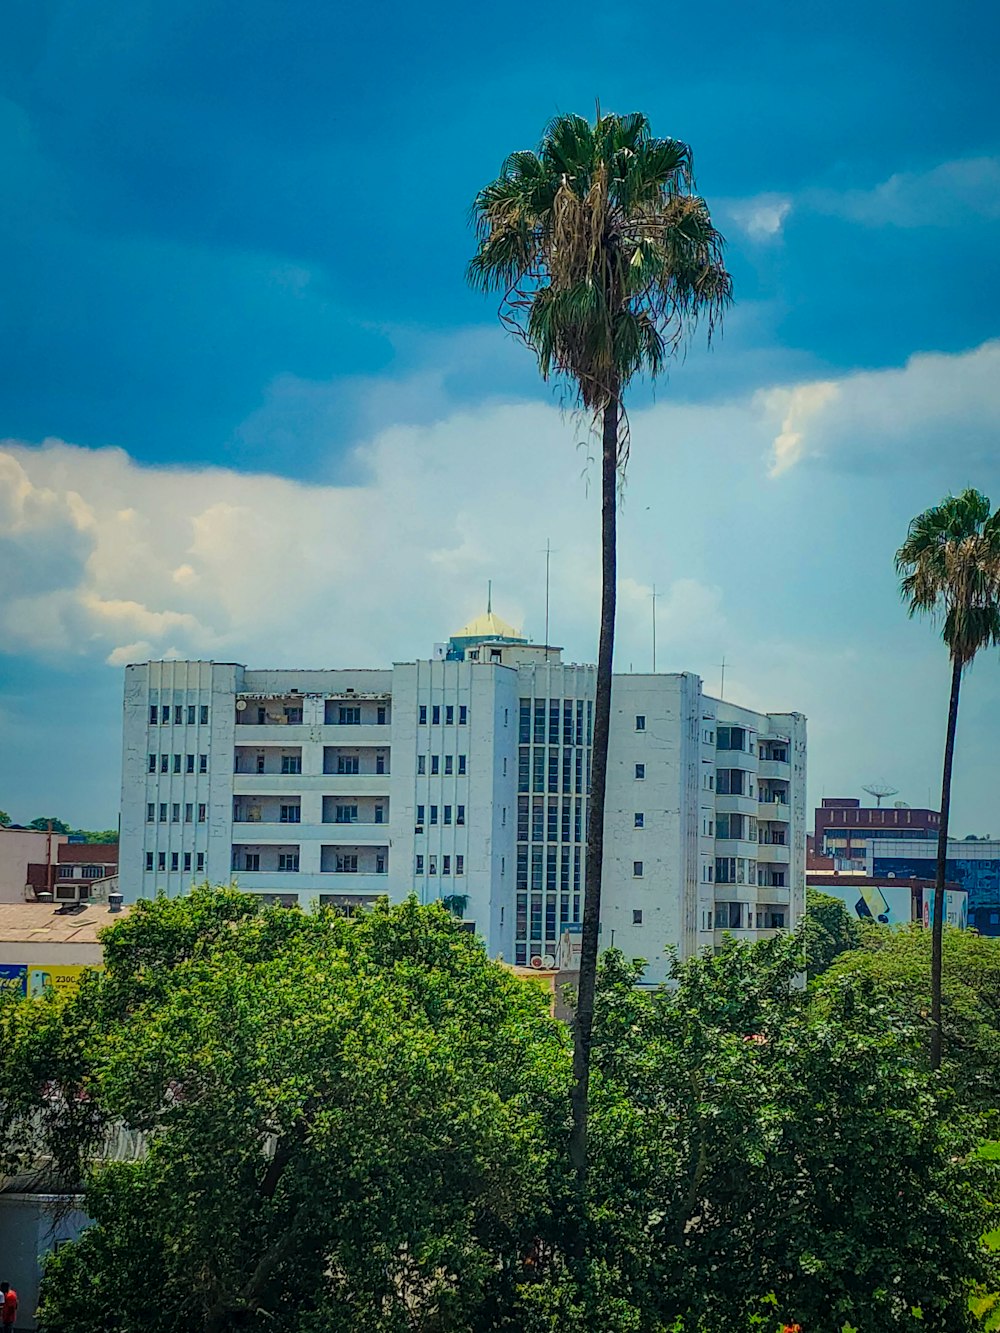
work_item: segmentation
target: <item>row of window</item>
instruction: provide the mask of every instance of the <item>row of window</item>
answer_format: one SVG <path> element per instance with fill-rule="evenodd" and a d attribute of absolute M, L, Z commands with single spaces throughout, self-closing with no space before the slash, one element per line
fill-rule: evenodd
<path fill-rule="evenodd" d="M 441 725 L 443 712 L 444 725 L 455 725 L 456 706 L 450 704 L 443 706 L 436 704 L 430 707 L 430 725 Z M 457 706 L 458 725 L 466 725 L 468 721 L 468 708 L 465 704 Z M 418 712 L 418 721 L 420 725 L 428 725 L 428 705 L 420 704 Z"/>
<path fill-rule="evenodd" d="M 534 740 L 534 744 L 565 745 L 590 745 L 593 715 L 593 701 L 565 699 L 532 699 L 522 698 L 519 702 L 519 744 L 527 744 Z"/>
<path fill-rule="evenodd" d="M 542 796 L 519 795 L 517 837 L 519 842 L 558 842 L 581 841 L 583 836 L 583 802 L 581 797 L 549 797 L 546 810 L 546 799 Z"/>
<path fill-rule="evenodd" d="M 443 759 L 443 774 L 452 775 L 456 770 L 456 761 L 458 775 L 465 775 L 467 771 L 467 758 L 466 754 L 440 756 L 435 754 L 429 756 L 422 754 L 417 756 L 417 775 L 425 775 L 428 770 L 428 757 L 430 765 L 429 771 L 431 775 L 438 775 L 442 770 L 442 757 Z"/>
<path fill-rule="evenodd" d="M 149 725 L 155 725 L 182 724 L 185 719 L 185 706 L 187 725 L 193 725 L 198 721 L 202 725 L 207 725 L 209 720 L 209 705 L 174 705 L 172 709 L 170 705 L 158 706 L 154 704 L 149 706 Z"/>
<path fill-rule="evenodd" d="M 181 823 L 181 803 L 162 803 L 147 802 L 146 823 L 161 822 Z M 195 804 L 186 802 L 183 807 L 184 813 L 183 823 L 194 823 L 194 816 Z M 197 823 L 203 823 L 207 822 L 207 805 L 200 802 L 197 806 Z"/>
<path fill-rule="evenodd" d="M 446 876 L 452 874 L 452 855 L 446 854 L 440 857 L 440 873 Z M 434 877 L 438 874 L 438 856 L 430 855 L 426 858 L 427 874 Z M 464 854 L 455 854 L 454 859 L 454 872 L 456 876 L 464 876 Z M 424 875 L 425 857 L 422 853 L 415 856 L 415 874 Z"/>
<path fill-rule="evenodd" d="M 439 806 L 431 803 L 428 807 L 423 804 L 417 804 L 416 810 L 415 832 L 422 832 L 425 822 L 425 812 L 429 809 L 429 825 L 438 825 Z M 459 804 L 454 807 L 455 825 L 465 825 L 466 808 L 464 804 Z M 443 825 L 452 825 L 453 808 L 451 804 L 446 804 L 441 807 L 442 820 Z"/>
<path fill-rule="evenodd" d="M 523 746 L 519 747 L 518 792 L 578 792 L 589 791 L 591 771 L 591 753 L 579 747 L 550 748 Z"/>
<path fill-rule="evenodd" d="M 785 925 L 786 913 L 784 909 L 767 907 L 755 909 L 754 904 L 734 902 L 715 903 L 714 916 L 714 929 L 722 930 L 745 929 L 783 929 Z M 713 930 L 713 911 L 707 909 L 702 913 L 703 929 Z"/>
<path fill-rule="evenodd" d="M 181 870 L 189 873 L 192 869 L 192 852 L 183 852 L 183 867 L 181 863 L 181 854 L 173 851 L 170 855 L 170 870 L 175 872 Z M 156 856 L 156 869 L 160 871 L 167 871 L 167 853 L 161 850 Z M 198 873 L 204 872 L 205 866 L 205 852 L 197 852 L 195 860 L 195 868 Z M 154 854 L 151 850 L 145 853 L 145 865 L 146 871 L 154 871 Z"/>
<path fill-rule="evenodd" d="M 244 851 L 233 849 L 232 870 L 250 873 L 260 873 L 261 869 L 259 852 Z M 343 874 L 360 874 L 358 854 L 353 852 L 339 852 L 335 853 L 332 873 Z M 300 869 L 300 855 L 298 851 L 277 854 L 277 873 L 298 873 Z M 365 873 L 387 874 L 387 859 L 384 851 L 376 851 L 374 870 L 369 866 Z M 331 873 L 330 869 L 324 864 L 321 873 Z"/>
<path fill-rule="evenodd" d="M 114 874 L 116 868 L 112 866 L 94 865 L 71 865 L 59 865 L 58 870 L 58 878 L 63 879 L 81 878 L 86 879 L 95 879 Z"/>
<path fill-rule="evenodd" d="M 173 773 L 182 774 L 182 758 L 184 762 L 183 772 L 194 775 L 196 755 L 190 753 L 184 756 L 180 754 L 173 754 L 171 763 L 171 756 L 167 754 L 160 754 L 158 763 L 156 754 L 150 753 L 148 757 L 148 773 L 156 773 L 158 768 L 161 774 Z M 201 754 L 197 756 L 198 762 L 198 773 L 205 775 L 208 771 L 208 754 Z"/>
<path fill-rule="evenodd" d="M 542 892 L 533 892 L 530 897 L 530 915 L 529 910 L 529 895 L 525 892 L 518 893 L 516 899 L 515 933 L 516 949 L 515 960 L 522 964 L 527 961 L 528 943 L 530 938 L 532 954 L 555 951 L 558 917 L 558 929 L 562 930 L 571 921 L 578 924 L 580 917 L 580 894 L 575 892 L 571 899 L 569 893 L 563 890 L 558 897 L 550 893 L 543 898 Z"/>
<path fill-rule="evenodd" d="M 572 847 L 566 846 L 559 848 L 551 845 L 546 847 L 535 845 L 531 847 L 517 845 L 516 890 L 525 891 L 529 888 L 529 868 L 530 872 L 530 888 L 535 891 L 546 889 L 551 892 L 559 888 L 564 894 L 569 891 L 571 873 L 574 892 L 579 892 L 581 887 L 582 865 L 582 847 L 578 844 Z"/>

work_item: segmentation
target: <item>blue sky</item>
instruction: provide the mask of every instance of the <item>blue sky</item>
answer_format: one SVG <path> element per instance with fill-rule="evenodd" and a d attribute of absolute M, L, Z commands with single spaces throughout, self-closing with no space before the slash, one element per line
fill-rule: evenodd
<path fill-rule="evenodd" d="M 634 458 L 623 514 L 620 667 L 644 665 L 649 587 L 666 588 L 659 642 L 665 666 L 700 671 L 711 685 L 726 652 L 733 698 L 765 707 L 799 707 L 810 716 L 812 794 L 845 794 L 882 775 L 916 805 L 937 785 L 947 668 L 929 630 L 906 623 L 895 600 L 890 558 L 910 515 L 952 489 L 975 483 L 998 500 L 1000 135 L 993 65 L 1000 23 L 994 5 L 970 2 L 947 14 L 929 3 L 577 7 L 533 10 L 530 30 L 507 29 L 481 6 L 329 6 L 291 2 L 122 4 L 13 0 L 0 53 L 0 141 L 3 145 L 0 472 L 0 808 L 107 826 L 116 818 L 121 662 L 167 652 L 305 665 L 377 664 L 422 653 L 475 610 L 490 576 L 501 608 L 541 635 L 538 551 L 551 536 L 557 635 L 575 659 L 593 658 L 596 511 L 577 424 L 464 280 L 470 199 L 510 149 L 531 145 L 554 112 L 644 109 L 657 130 L 692 143 L 699 183 L 727 236 L 738 301 L 714 351 L 696 346 L 652 397 L 639 385 L 633 400 Z M 964 702 L 955 820 L 965 828 L 1000 833 L 993 765 L 1000 694 L 995 657 L 974 668 Z"/>

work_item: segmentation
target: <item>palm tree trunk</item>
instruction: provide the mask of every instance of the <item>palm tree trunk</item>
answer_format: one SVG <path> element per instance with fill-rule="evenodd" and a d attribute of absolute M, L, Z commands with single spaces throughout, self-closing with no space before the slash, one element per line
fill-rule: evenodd
<path fill-rule="evenodd" d="M 942 1015 L 943 929 L 945 910 L 945 884 L 952 772 L 962 668 L 962 663 L 953 657 L 951 689 L 944 759 L 932 927 L 931 1002 L 931 1033 L 930 1060 L 932 1069 L 939 1070 L 942 1058 Z"/>
<path fill-rule="evenodd" d="M 603 412 L 602 451 L 602 604 L 595 701 L 585 867 L 586 871 L 579 980 L 574 1032 L 572 1110 L 572 1124 L 569 1147 L 571 1161 L 581 1188 L 586 1182 L 590 1059 L 600 922 L 604 821 L 616 604 L 616 534 L 619 410 L 617 383 Z"/>

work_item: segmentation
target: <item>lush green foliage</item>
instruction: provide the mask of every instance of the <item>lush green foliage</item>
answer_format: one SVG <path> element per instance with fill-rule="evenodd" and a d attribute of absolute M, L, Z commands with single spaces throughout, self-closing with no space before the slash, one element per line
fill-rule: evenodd
<path fill-rule="evenodd" d="M 975 1108 L 1000 1110 L 1000 939 L 979 936 L 975 931 L 945 928 L 943 938 L 943 1008 L 945 1071 L 963 1102 Z M 847 979 L 854 985 L 869 987 L 887 1002 L 902 1006 L 914 1022 L 927 1024 L 930 1006 L 930 933 L 919 924 L 904 928 L 865 927 L 861 931 L 861 950 L 840 957 L 817 986 L 818 1004 L 828 984 L 836 989 Z"/>
<path fill-rule="evenodd" d="M 802 963 L 795 938 L 738 946 L 678 967 L 671 988 L 636 990 L 637 973 L 614 951 L 605 957 L 596 1008 L 589 1192 L 584 1219 L 568 1157 L 569 1041 L 537 986 L 488 961 L 476 940 L 440 907 L 384 906 L 358 920 L 263 906 L 248 894 L 200 889 L 187 898 L 140 905 L 106 935 L 106 967 L 74 996 L 11 1000 L 0 1007 L 0 1138 L 9 1171 L 37 1151 L 42 1134 L 65 1181 L 83 1179 L 94 1226 L 48 1264 L 44 1316 L 49 1333 L 163 1333 L 178 1327 L 364 1333 L 724 1333 L 800 1323 L 805 1333 L 851 1326 L 864 1333 L 915 1327 L 954 1333 L 969 1327 L 972 1283 L 994 1290 L 989 1252 L 976 1239 L 994 1225 L 981 1196 L 997 1165 L 972 1153 L 978 1123 L 960 1116 L 922 1067 L 918 1026 L 864 977 L 826 974 L 822 1005 L 791 984 Z M 103 1163 L 105 1136 L 124 1123 L 144 1136 L 132 1160 Z"/>
<path fill-rule="evenodd" d="M 860 943 L 859 923 L 849 912 L 842 900 L 809 887 L 806 892 L 806 908 L 803 926 L 803 941 L 807 962 L 807 971 L 810 979 L 820 976 L 841 954 L 857 948 Z"/>

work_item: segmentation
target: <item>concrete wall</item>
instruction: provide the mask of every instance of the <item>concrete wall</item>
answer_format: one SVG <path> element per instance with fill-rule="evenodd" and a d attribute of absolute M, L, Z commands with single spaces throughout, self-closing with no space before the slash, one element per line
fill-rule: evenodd
<path fill-rule="evenodd" d="M 88 1224 L 87 1216 L 73 1205 L 73 1201 L 64 1197 L 17 1193 L 0 1193 L 0 1269 L 3 1281 L 8 1281 L 18 1294 L 19 1302 L 16 1330 L 34 1330 L 37 1326 L 35 1317 L 44 1256 L 60 1244 L 75 1239 Z"/>

